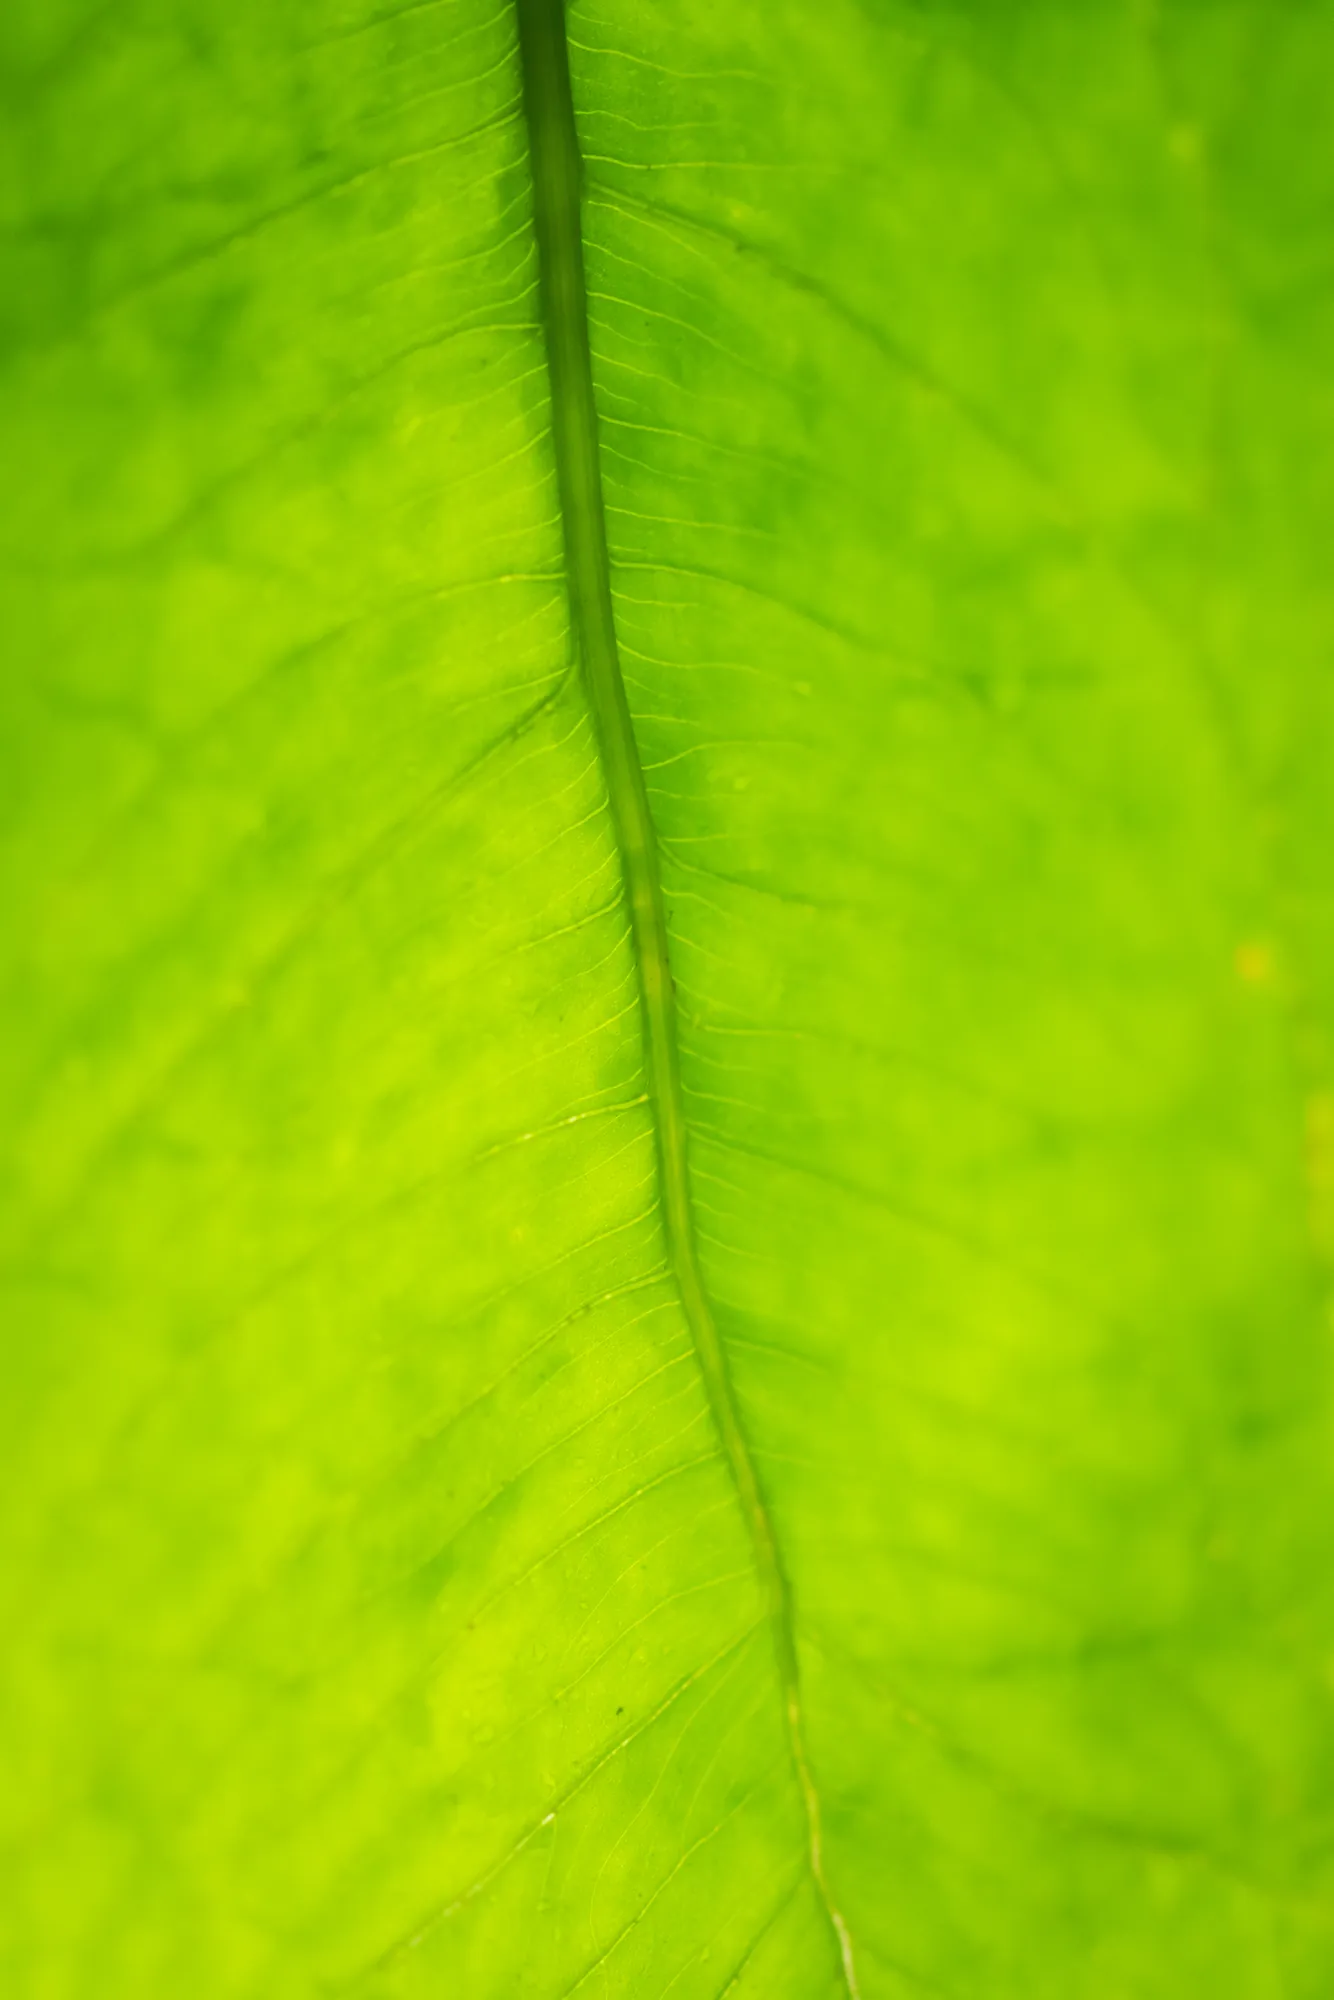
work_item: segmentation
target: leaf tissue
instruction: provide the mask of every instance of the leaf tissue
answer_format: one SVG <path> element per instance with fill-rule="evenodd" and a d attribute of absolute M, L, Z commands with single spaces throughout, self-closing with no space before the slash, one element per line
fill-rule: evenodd
<path fill-rule="evenodd" d="M 1331 0 L 288 0 L 8 0 L 0 18 L 0 1837 L 0 1992 L 27 2000 L 1329 2000 L 1334 1973 L 1334 167 Z"/>

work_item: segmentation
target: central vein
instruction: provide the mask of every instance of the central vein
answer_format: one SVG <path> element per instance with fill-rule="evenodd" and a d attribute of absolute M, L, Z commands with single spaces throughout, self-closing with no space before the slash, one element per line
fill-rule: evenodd
<path fill-rule="evenodd" d="M 770 1519 L 739 1417 L 724 1354 L 700 1267 L 687 1166 L 687 1136 L 679 1058 L 675 999 L 654 827 L 620 667 L 613 616 L 589 338 L 580 203 L 581 163 L 573 110 L 563 0 L 517 0 L 524 103 L 530 145 L 543 322 L 551 387 L 552 418 L 572 625 L 597 736 L 623 873 L 640 994 L 645 1067 L 655 1132 L 660 1196 L 668 1257 L 688 1323 L 713 1416 L 746 1520 L 774 1638 L 789 1743 L 806 1813 L 811 1871 L 838 1942 L 848 1992 L 858 1993 L 849 1935 L 827 1887 L 822 1858 L 818 1801 L 805 1745 L 790 1595 Z"/>

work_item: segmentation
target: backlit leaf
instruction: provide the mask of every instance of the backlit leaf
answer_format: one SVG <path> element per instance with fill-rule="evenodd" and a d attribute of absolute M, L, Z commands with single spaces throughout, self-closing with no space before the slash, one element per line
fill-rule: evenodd
<path fill-rule="evenodd" d="M 556 0 L 7 0 L 0 22 L 0 1421 L 6 1484 L 0 1519 L 0 1989 L 23 2000 L 377 1996 L 552 2000 L 1325 2000 L 1334 1987 L 1334 657 L 1333 7 L 1215 0 L 572 0 L 566 30 L 583 191 L 576 233 Z"/>

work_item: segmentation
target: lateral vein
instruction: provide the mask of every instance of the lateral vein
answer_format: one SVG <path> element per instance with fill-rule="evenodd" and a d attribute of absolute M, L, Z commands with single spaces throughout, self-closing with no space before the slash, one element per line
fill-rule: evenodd
<path fill-rule="evenodd" d="M 582 161 L 576 133 L 563 0 L 516 0 L 524 105 L 531 160 L 542 316 L 551 389 L 552 423 L 572 629 L 597 737 L 623 876 L 638 981 L 647 1090 L 653 1114 L 660 1200 L 668 1260 L 680 1297 L 715 1425 L 746 1522 L 773 1638 L 790 1752 L 805 1811 L 809 1869 L 836 1941 L 848 1994 L 859 1999 L 849 1930 L 830 1892 L 824 1866 L 819 1802 L 805 1741 L 791 1595 L 770 1518 L 738 1412 L 725 1356 L 701 1269 L 687 1163 L 687 1132 L 680 1069 L 676 1008 L 655 831 L 620 666 L 614 623 L 589 336 L 581 210 Z"/>

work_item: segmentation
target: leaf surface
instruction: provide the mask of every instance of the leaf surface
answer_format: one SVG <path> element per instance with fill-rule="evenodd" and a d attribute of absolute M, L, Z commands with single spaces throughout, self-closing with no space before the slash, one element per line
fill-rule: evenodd
<path fill-rule="evenodd" d="M 553 357 L 515 13 L 507 3 L 12 0 L 3 20 L 0 759 L 0 1204 L 3 1990 L 35 1996 L 415 1995 L 873 2000 L 1324 2000 L 1334 1978 L 1334 1503 L 1329 1257 L 1334 1241 L 1334 694 L 1331 682 L 1330 6 L 946 4 L 581 0 L 568 11 L 592 393 L 612 625 L 665 923 L 673 1099 L 655 1080 L 644 944 L 589 666 Z M 673 1158 L 688 1202 L 686 1265 L 663 1202 Z"/>

